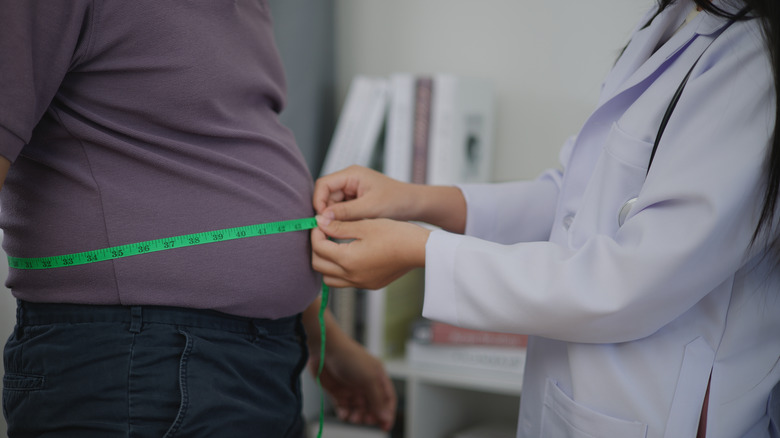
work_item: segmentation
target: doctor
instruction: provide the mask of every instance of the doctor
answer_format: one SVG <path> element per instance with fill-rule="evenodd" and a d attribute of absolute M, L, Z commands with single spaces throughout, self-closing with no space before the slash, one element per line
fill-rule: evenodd
<path fill-rule="evenodd" d="M 777 135 L 778 58 L 780 22 L 776 0 L 717 1 L 665 0 L 647 14 L 604 83 L 599 105 L 578 134 L 563 146 L 560 156 L 563 171 L 549 170 L 533 181 L 453 187 L 434 187 L 400 183 L 364 168 L 353 167 L 318 180 L 314 196 L 320 227 L 312 232 L 315 265 L 331 286 L 381 287 L 415 266 L 426 266 L 424 316 L 467 327 L 531 334 L 519 421 L 518 437 L 605 437 L 609 438 L 754 437 L 777 436 L 777 425 L 770 422 L 770 393 L 780 378 L 780 278 L 776 206 L 780 176 L 780 140 Z M 676 90 L 690 71 L 690 76 L 669 119 L 650 166 L 653 145 Z M 443 228 L 432 232 L 405 221 L 422 220 Z M 746 5 L 751 7 L 746 16 L 734 18 Z M 325 238 L 356 239 L 338 244 Z"/>

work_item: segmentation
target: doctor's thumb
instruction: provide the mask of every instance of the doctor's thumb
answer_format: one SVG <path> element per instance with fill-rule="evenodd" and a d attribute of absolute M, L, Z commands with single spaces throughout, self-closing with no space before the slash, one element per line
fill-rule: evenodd
<path fill-rule="evenodd" d="M 342 221 L 353 221 L 363 219 L 376 217 L 376 213 L 372 211 L 371 203 L 362 198 L 357 198 L 336 203 L 329 206 L 320 214 L 327 218 Z"/>
<path fill-rule="evenodd" d="M 346 222 L 334 219 L 326 215 L 317 215 L 316 218 L 318 228 L 331 239 L 354 239 L 357 230 L 353 227 L 354 222 Z"/>

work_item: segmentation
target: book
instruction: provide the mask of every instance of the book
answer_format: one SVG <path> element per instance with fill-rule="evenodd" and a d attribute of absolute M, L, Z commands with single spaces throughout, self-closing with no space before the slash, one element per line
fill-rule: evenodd
<path fill-rule="evenodd" d="M 491 84 L 485 80 L 449 74 L 419 75 L 408 73 L 395 73 L 389 77 L 389 105 L 384 145 L 383 172 L 390 177 L 406 182 L 450 185 L 461 182 L 488 182 L 490 178 L 493 150 L 494 98 Z"/>
<path fill-rule="evenodd" d="M 413 365 L 466 370 L 483 373 L 488 372 L 499 372 L 522 377 L 524 369 L 526 354 L 525 348 L 484 345 L 457 345 L 435 344 L 424 344 L 409 340 L 406 346 L 406 359 L 409 364 Z"/>
<path fill-rule="evenodd" d="M 424 269 L 414 269 L 382 289 L 365 291 L 366 309 L 365 346 L 370 353 L 378 357 L 387 359 L 404 356 L 406 341 L 410 337 L 412 324 L 420 317 L 422 310 L 424 279 Z"/>
<path fill-rule="evenodd" d="M 485 345 L 523 348 L 527 347 L 528 336 L 521 334 L 486 331 L 465 328 L 452 325 L 437 321 L 421 318 L 414 324 L 412 332 L 412 339 L 419 343 L 426 344 L 473 345 Z"/>
<path fill-rule="evenodd" d="M 377 149 L 377 144 L 385 138 L 382 134 L 386 116 L 388 101 L 388 79 L 381 77 L 372 77 L 360 75 L 354 78 L 350 85 L 320 172 L 321 177 L 345 168 L 353 164 L 369 166 Z"/>
<path fill-rule="evenodd" d="M 392 178 L 405 182 L 411 182 L 411 174 L 413 134 L 415 107 L 415 90 L 416 76 L 409 73 L 395 73 L 389 77 L 389 102 L 384 146 L 383 173 Z"/>
<path fill-rule="evenodd" d="M 448 74 L 439 74 L 434 76 L 431 108 L 430 135 L 427 158 L 427 183 L 434 185 L 448 185 L 459 183 L 489 182 L 492 166 L 494 109 L 491 83 L 485 80 Z"/>
<path fill-rule="evenodd" d="M 413 120 L 412 145 L 411 182 L 417 184 L 424 184 L 428 182 L 427 171 L 428 173 L 428 158 L 431 132 L 432 114 L 433 89 L 434 83 L 431 77 L 424 76 L 416 78 L 414 86 L 415 95 Z"/>
<path fill-rule="evenodd" d="M 355 164 L 371 167 L 401 181 L 420 183 L 447 184 L 488 181 L 492 156 L 493 100 L 491 87 L 487 81 L 450 74 L 421 75 L 409 73 L 397 73 L 384 77 L 356 76 L 351 83 L 320 174 L 325 175 Z M 333 309 L 344 329 L 365 344 L 370 352 L 381 358 L 402 356 L 413 322 L 421 316 L 424 281 L 424 270 L 408 274 L 385 288 L 373 291 L 340 292 Z M 350 308 L 357 309 L 352 319 Z"/>

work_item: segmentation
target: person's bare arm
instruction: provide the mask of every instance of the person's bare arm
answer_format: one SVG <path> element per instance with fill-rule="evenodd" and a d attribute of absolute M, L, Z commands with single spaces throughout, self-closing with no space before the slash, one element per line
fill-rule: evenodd
<path fill-rule="evenodd" d="M 342 420 L 360 424 L 377 425 L 385 430 L 390 430 L 395 420 L 397 401 L 395 390 L 382 362 L 377 358 L 368 353 L 366 349 L 341 329 L 331 312 L 327 309 L 324 314 L 326 337 L 325 360 L 320 381 L 334 403 L 338 415 Z M 320 360 L 321 343 L 319 320 L 319 312 L 322 300 L 318 298 L 303 312 L 302 321 L 307 334 L 310 356 L 309 367 L 312 373 L 316 376 Z"/>

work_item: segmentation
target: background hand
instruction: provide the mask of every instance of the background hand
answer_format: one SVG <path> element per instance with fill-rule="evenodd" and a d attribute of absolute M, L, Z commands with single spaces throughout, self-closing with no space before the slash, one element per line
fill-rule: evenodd
<path fill-rule="evenodd" d="M 320 379 L 322 386 L 330 396 L 335 406 L 336 414 L 341 420 L 359 424 L 376 425 L 385 430 L 391 429 L 395 419 L 397 403 L 397 397 L 393 385 L 380 360 L 369 354 L 360 344 L 345 335 L 334 337 L 331 332 L 327 341 L 325 362 Z M 315 374 L 319 364 L 319 354 L 311 354 L 309 369 Z"/>

